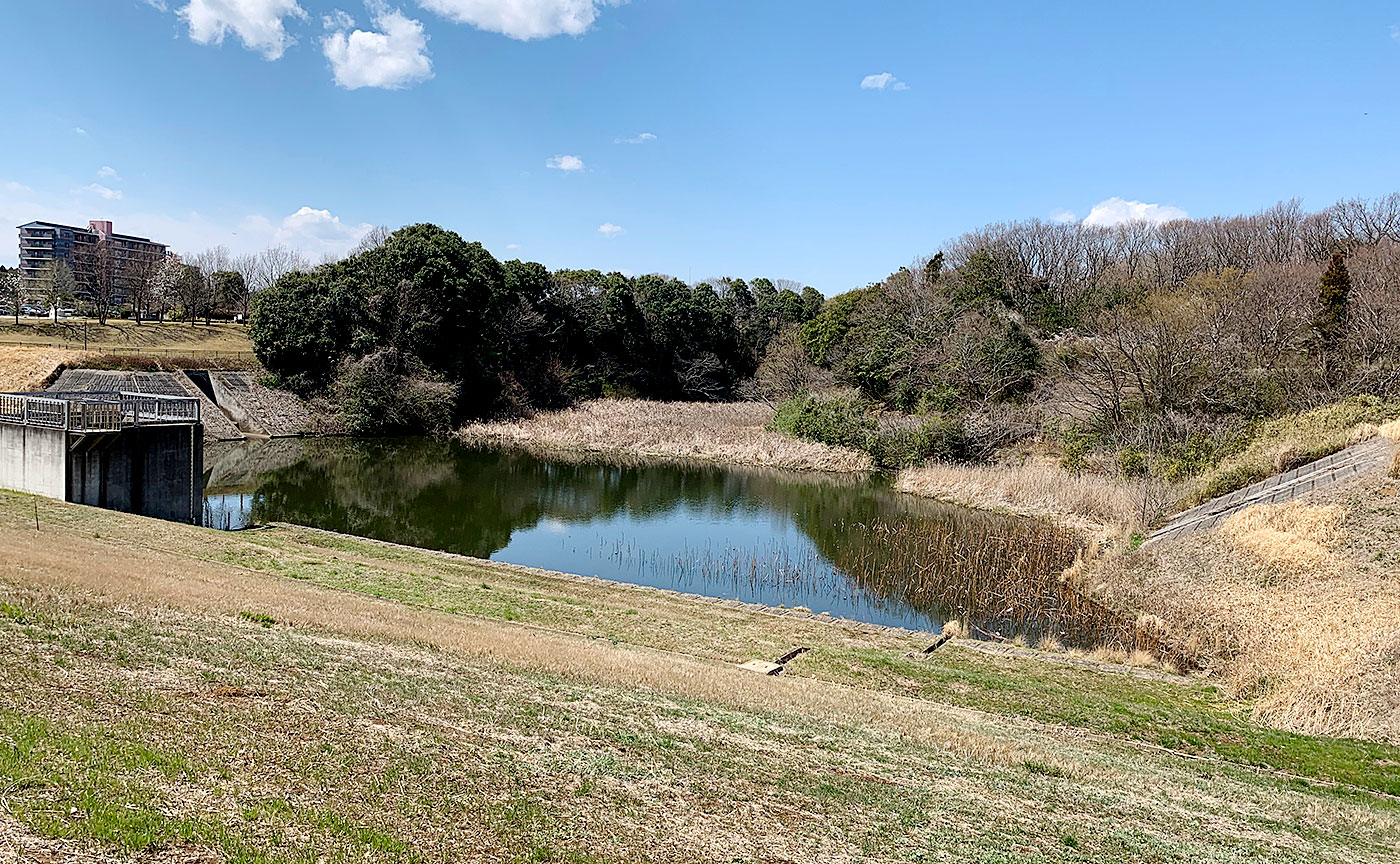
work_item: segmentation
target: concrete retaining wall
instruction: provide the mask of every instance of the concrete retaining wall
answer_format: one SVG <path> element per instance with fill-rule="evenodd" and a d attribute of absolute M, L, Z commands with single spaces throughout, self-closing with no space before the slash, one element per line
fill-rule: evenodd
<path fill-rule="evenodd" d="M 197 524 L 203 519 L 203 430 L 199 424 L 159 425 L 126 428 L 116 432 L 80 433 L 0 422 L 0 487 L 73 502 L 182 522 Z"/>
<path fill-rule="evenodd" d="M 66 499 L 73 502 L 182 522 L 195 523 L 201 521 L 203 497 L 203 433 L 196 425 L 131 427 L 120 432 L 71 436 Z"/>
<path fill-rule="evenodd" d="M 46 429 L 14 424 L 0 423 L 0 487 L 64 500 L 66 492 L 66 455 L 67 433 L 59 429 Z"/>

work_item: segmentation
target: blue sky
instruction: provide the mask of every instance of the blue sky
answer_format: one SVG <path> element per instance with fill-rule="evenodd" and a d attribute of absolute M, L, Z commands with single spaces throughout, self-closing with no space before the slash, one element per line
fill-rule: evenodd
<path fill-rule="evenodd" d="M 188 253 L 219 242 L 244 252 L 281 241 L 317 257 L 349 248 L 365 225 L 433 221 L 483 243 L 499 257 L 697 279 L 724 274 L 797 279 L 832 294 L 873 281 L 967 229 L 1002 219 L 1233 214 L 1299 196 L 1309 208 L 1400 189 L 1400 3 L 983 3 L 656 0 L 45 0 L 5 4 L 0 16 L 6 135 L 0 135 L 0 216 L 12 226 L 31 219 L 114 219 L 118 231 L 152 236 Z M 16 244 L 4 243 L 0 263 L 14 264 Z"/>

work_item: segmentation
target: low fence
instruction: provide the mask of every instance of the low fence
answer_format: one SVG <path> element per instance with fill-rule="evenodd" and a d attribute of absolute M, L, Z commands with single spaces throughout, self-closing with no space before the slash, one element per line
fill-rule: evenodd
<path fill-rule="evenodd" d="M 113 431 L 132 426 L 200 423 L 200 403 L 198 398 L 122 392 L 107 393 L 0 394 L 0 421 L 38 427 L 80 432 Z"/>

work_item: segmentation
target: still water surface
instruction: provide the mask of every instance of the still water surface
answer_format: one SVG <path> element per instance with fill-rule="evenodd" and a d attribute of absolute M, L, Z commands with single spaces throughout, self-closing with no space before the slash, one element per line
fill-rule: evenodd
<path fill-rule="evenodd" d="M 1066 635 L 1053 610 L 972 587 L 994 570 L 1059 571 L 1075 552 L 1069 539 L 1038 522 L 975 512 L 893 492 L 880 476 L 844 476 L 708 465 L 546 458 L 515 452 L 475 449 L 444 441 L 425 439 L 346 440 L 274 440 L 208 447 L 206 457 L 206 524 L 226 529 L 276 520 L 500 561 L 772 605 L 798 607 L 874 623 L 934 630 L 951 617 L 974 618 L 988 628 Z M 1010 601 L 1028 608 L 998 608 Z"/>

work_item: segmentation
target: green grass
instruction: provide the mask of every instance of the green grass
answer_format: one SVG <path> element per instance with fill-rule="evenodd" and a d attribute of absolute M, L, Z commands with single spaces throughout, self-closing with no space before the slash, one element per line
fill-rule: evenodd
<path fill-rule="evenodd" d="M 150 618 L 74 602 L 34 598 L 48 623 L 38 629 L 0 623 L 0 671 L 13 686 L 0 693 L 0 782 L 13 815 L 32 831 L 140 855 L 183 844 L 214 849 L 231 862 L 643 861 L 661 857 L 701 860 L 819 860 L 829 854 L 877 861 L 915 860 L 922 849 L 972 861 L 1381 861 L 1400 836 L 1400 806 L 1367 796 L 1341 798 L 1311 787 L 1193 763 L 994 718 L 965 728 L 1014 748 L 1005 756 L 952 749 L 874 728 L 819 720 L 794 710 L 742 711 L 639 689 L 611 687 L 423 650 L 400 653 L 287 628 L 247 630 L 234 622 L 163 611 Z M 194 671 L 266 689 L 261 698 L 213 698 L 188 676 Z M 87 684 L 75 689 L 32 664 L 33 656 L 65 656 Z M 129 710 L 154 688 L 164 692 L 153 709 Z"/>

